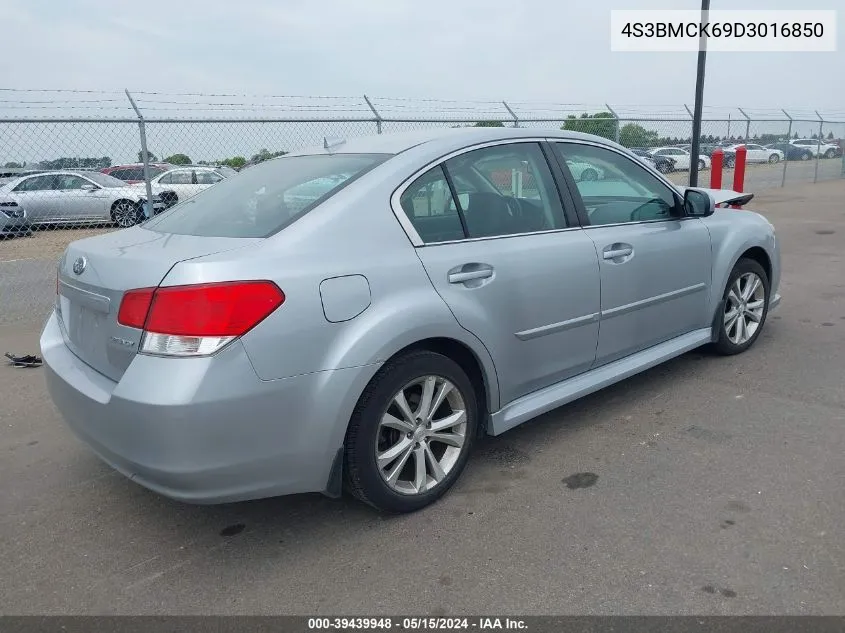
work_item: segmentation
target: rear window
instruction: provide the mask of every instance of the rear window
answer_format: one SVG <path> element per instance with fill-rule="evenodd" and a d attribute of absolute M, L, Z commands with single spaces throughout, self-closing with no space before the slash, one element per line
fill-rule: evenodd
<path fill-rule="evenodd" d="M 337 192 L 347 184 L 391 156 L 384 154 L 336 154 L 283 157 L 261 163 L 233 177 L 228 178 L 179 204 L 145 224 L 146 228 L 166 233 L 213 237 L 252 238 L 266 237 L 279 231 Z"/>

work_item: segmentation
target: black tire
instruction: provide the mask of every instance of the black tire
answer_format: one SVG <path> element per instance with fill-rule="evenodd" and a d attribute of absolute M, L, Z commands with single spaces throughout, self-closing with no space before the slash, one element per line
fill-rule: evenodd
<path fill-rule="evenodd" d="M 120 228 L 128 228 L 137 224 L 145 219 L 144 212 L 141 204 L 128 200 L 122 199 L 114 202 L 111 208 L 111 217 L 115 224 Z"/>
<path fill-rule="evenodd" d="M 706 164 L 704 160 L 703 159 L 699 159 L 698 164 L 698 168 L 699 170 L 703 170 L 706 168 Z"/>
<path fill-rule="evenodd" d="M 657 164 L 657 168 L 659 172 L 664 174 L 668 173 L 672 170 L 671 166 L 667 163 L 663 162 Z"/>
<path fill-rule="evenodd" d="M 824 157 L 828 159 L 830 159 L 834 158 L 836 152 L 832 149 L 830 149 L 825 152 Z"/>
<path fill-rule="evenodd" d="M 723 292 L 724 310 L 718 315 L 720 332 L 718 341 L 713 345 L 715 351 L 722 355 L 733 355 L 741 353 L 750 348 L 758 338 L 764 327 L 768 313 L 770 297 L 770 289 L 768 276 L 762 266 L 754 260 L 746 258 L 741 258 L 733 269 Z M 743 343 L 736 344 L 730 340 L 725 323 L 725 314 L 729 308 L 728 296 L 731 289 L 737 279 L 747 273 L 754 273 L 761 279 L 764 289 L 764 302 L 763 311 L 757 329 L 749 339 Z"/>
<path fill-rule="evenodd" d="M 802 152 L 800 155 L 800 160 L 805 161 L 810 160 L 811 156 L 812 157 L 811 153 L 807 152 Z"/>
<path fill-rule="evenodd" d="M 414 512 L 434 502 L 446 493 L 461 474 L 470 455 L 478 427 L 477 395 L 471 382 L 459 365 L 446 356 L 426 350 L 419 350 L 394 359 L 385 364 L 364 390 L 351 417 L 344 448 L 344 485 L 355 497 L 382 511 L 393 513 Z M 466 416 L 465 440 L 460 454 L 448 474 L 431 489 L 422 493 L 404 494 L 391 489 L 381 475 L 376 459 L 376 444 L 381 419 L 394 397 L 403 387 L 417 378 L 428 375 L 440 376 L 450 381 L 460 393 L 464 401 Z"/>
<path fill-rule="evenodd" d="M 598 178 L 598 172 L 591 168 L 586 168 L 581 174 L 581 180 L 588 181 L 596 181 Z"/>
<path fill-rule="evenodd" d="M 779 155 L 775 154 L 771 154 L 768 161 L 771 164 L 775 164 L 779 162 L 780 160 Z"/>
<path fill-rule="evenodd" d="M 174 192 L 167 191 L 169 192 L 163 192 L 160 196 L 161 201 L 165 204 L 165 209 L 168 209 L 173 206 L 179 202 L 178 195 Z"/>

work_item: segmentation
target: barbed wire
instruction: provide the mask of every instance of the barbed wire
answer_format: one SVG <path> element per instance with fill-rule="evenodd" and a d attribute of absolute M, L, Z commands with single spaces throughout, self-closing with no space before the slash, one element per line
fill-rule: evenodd
<path fill-rule="evenodd" d="M 312 116 L 361 115 L 362 120 L 393 117 L 405 120 L 441 119 L 445 121 L 480 119 L 507 121 L 520 120 L 548 121 L 610 112 L 622 119 L 681 121 L 690 119 L 689 107 L 683 104 L 604 104 L 547 100 L 508 100 L 373 96 L 303 95 L 224 92 L 184 92 L 140 90 L 132 91 L 142 112 L 168 113 L 176 115 L 213 115 L 218 112 L 222 120 L 240 113 L 244 115 L 287 113 Z M 83 110 L 94 116 L 124 116 L 133 110 L 122 91 L 61 88 L 0 88 L 0 117 L 5 110 L 8 118 L 26 118 L 25 111 L 42 112 L 50 118 L 58 118 L 60 113 L 68 111 L 68 119 L 84 116 Z M 806 104 L 799 107 L 750 106 L 744 107 L 719 104 L 704 106 L 704 118 L 716 121 L 725 117 L 740 122 L 750 117 L 762 122 L 791 119 L 804 122 L 821 121 L 835 123 L 845 122 L 845 111 L 839 110 L 825 112 L 808 109 Z"/>

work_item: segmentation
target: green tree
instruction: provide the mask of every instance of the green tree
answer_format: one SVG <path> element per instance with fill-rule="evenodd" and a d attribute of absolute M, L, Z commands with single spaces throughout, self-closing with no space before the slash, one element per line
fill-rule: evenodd
<path fill-rule="evenodd" d="M 191 158 L 185 154 L 181 153 L 177 153 L 165 158 L 164 162 L 175 165 L 188 165 L 192 164 Z"/>
<path fill-rule="evenodd" d="M 503 121 L 493 120 L 483 120 L 477 121 L 474 125 L 474 127 L 504 127 Z"/>
<path fill-rule="evenodd" d="M 225 159 L 220 161 L 220 165 L 226 166 L 234 169 L 239 170 L 245 166 L 247 162 L 246 158 L 242 156 L 236 156 L 234 157 Z"/>
<path fill-rule="evenodd" d="M 15 162 L 8 162 L 3 166 L 6 168 L 12 168 L 16 169 L 21 168 L 24 166 L 22 164 Z"/>
<path fill-rule="evenodd" d="M 148 150 L 147 154 L 149 162 L 156 162 L 158 159 L 156 155 Z M 138 162 L 140 163 L 144 162 L 143 149 L 137 153 L 138 158 Z"/>
<path fill-rule="evenodd" d="M 599 112 L 592 114 L 582 113 L 580 117 L 569 115 L 560 129 L 591 134 L 610 139 L 614 139 L 617 123 L 617 121 L 610 112 Z"/>
<path fill-rule="evenodd" d="M 652 130 L 648 130 L 639 124 L 629 123 L 620 128 L 619 143 L 626 147 L 647 147 L 656 145 L 658 140 L 658 133 Z"/>
<path fill-rule="evenodd" d="M 834 135 L 832 131 L 829 131 L 828 136 L 827 134 L 827 139 L 830 140 L 834 140 Z"/>
<path fill-rule="evenodd" d="M 254 163 L 259 163 L 269 159 L 281 156 L 286 154 L 288 152 L 284 151 L 270 152 L 267 148 L 262 148 L 257 154 L 253 155 L 249 162 Z"/>

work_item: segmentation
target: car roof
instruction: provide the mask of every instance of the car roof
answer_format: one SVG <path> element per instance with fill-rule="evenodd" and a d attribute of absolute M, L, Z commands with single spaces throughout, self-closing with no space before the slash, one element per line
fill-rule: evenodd
<path fill-rule="evenodd" d="M 397 154 L 421 145 L 428 145 L 431 150 L 441 150 L 445 153 L 461 149 L 470 145 L 501 140 L 512 140 L 535 138 L 552 138 L 564 140 L 587 140 L 619 148 L 623 147 L 605 138 L 593 135 L 553 128 L 525 128 L 472 127 L 468 128 L 440 128 L 417 131 L 357 137 L 341 140 L 332 146 L 333 139 L 328 139 L 329 149 L 323 145 L 299 150 L 271 160 L 278 160 L 299 155 L 360 153 L 367 154 Z"/>

